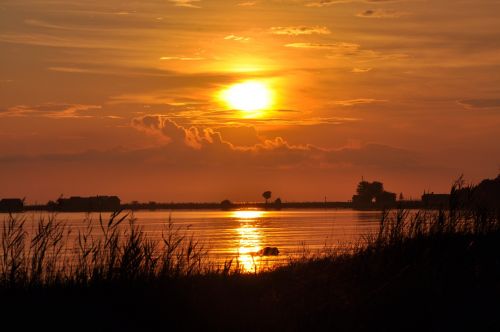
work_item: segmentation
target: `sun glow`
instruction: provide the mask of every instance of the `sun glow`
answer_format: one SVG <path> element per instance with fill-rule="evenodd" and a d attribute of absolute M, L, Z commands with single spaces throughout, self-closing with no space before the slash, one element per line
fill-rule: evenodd
<path fill-rule="evenodd" d="M 230 108 L 247 113 L 246 115 L 255 115 L 261 111 L 269 109 L 273 103 L 273 93 L 270 87 L 265 83 L 258 81 L 246 81 L 232 85 L 221 93 L 221 98 Z"/>
<path fill-rule="evenodd" d="M 255 219 L 262 218 L 265 214 L 266 213 L 265 211 L 253 210 L 238 210 L 232 212 L 232 216 L 237 219 Z"/>

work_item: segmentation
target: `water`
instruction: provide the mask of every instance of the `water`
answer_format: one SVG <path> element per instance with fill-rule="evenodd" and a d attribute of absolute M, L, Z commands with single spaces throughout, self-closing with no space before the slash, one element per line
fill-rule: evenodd
<path fill-rule="evenodd" d="M 170 216 L 174 225 L 191 234 L 208 249 L 210 261 L 220 264 L 231 259 L 239 261 L 240 267 L 247 271 L 252 271 L 256 268 L 260 270 L 283 263 L 306 252 L 314 254 L 332 248 L 340 249 L 347 248 L 362 241 L 363 237 L 377 230 L 381 212 L 371 211 L 359 211 L 344 209 L 332 210 L 294 210 L 272 211 L 245 210 L 237 211 L 184 211 L 180 210 L 172 211 L 138 211 L 134 213 L 136 224 L 142 227 L 149 237 L 160 239 Z M 56 218 L 75 230 L 84 226 L 85 213 L 59 213 Z M 265 247 L 277 247 L 280 252 L 279 256 L 262 257 L 256 253 Z M 92 218 L 97 223 L 98 215 L 94 214 Z M 103 215 L 105 220 L 109 216 Z M 35 214 L 35 220 L 39 213 Z"/>

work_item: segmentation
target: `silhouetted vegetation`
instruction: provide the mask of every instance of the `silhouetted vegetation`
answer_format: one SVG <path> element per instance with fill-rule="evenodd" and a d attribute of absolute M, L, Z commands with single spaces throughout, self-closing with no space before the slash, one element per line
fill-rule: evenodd
<path fill-rule="evenodd" d="M 108 220 L 99 220 L 99 237 L 91 226 L 81 228 L 75 236 L 77 240 L 71 259 L 59 261 L 69 229 L 52 218 L 40 221 L 31 239 L 24 230 L 26 220 L 22 217 L 11 216 L 4 222 L 2 231 L 1 282 L 0 292 L 3 300 L 4 323 L 29 314 L 38 327 L 50 317 L 55 324 L 78 323 L 79 328 L 91 328 L 96 325 L 107 330 L 147 330 L 165 327 L 178 330 L 340 330 L 344 331 L 387 330 L 441 331 L 446 330 L 499 330 L 500 320 L 497 314 L 500 306 L 500 213 L 496 211 L 459 210 L 411 212 L 402 210 L 382 213 L 379 233 L 367 239 L 367 244 L 354 247 L 350 253 L 327 251 L 315 256 L 306 255 L 284 266 L 257 274 L 245 274 L 229 261 L 222 268 L 203 264 L 206 251 L 193 239 L 169 223 L 160 242 L 149 240 L 126 215 L 113 214 Z M 130 225 L 121 231 L 119 225 L 126 222 Z"/>
<path fill-rule="evenodd" d="M 118 196 L 111 196 L 79 197 L 60 198 L 56 201 L 50 201 L 45 205 L 37 205 L 23 206 L 21 199 L 2 200 L 9 204 L 0 204 L 0 211 L 11 212 L 45 210 L 63 212 L 110 212 L 120 210 L 175 210 L 180 209 L 187 210 L 220 209 L 224 210 L 258 208 L 269 209 L 306 208 L 310 209 L 323 208 L 351 208 L 365 210 L 379 210 L 397 207 L 411 209 L 425 208 L 430 209 L 444 209 L 449 207 L 450 194 L 423 193 L 421 201 L 411 200 L 405 200 L 401 192 L 398 201 L 396 201 L 397 194 L 385 191 L 382 183 L 377 181 L 369 182 L 363 180 L 357 186 L 356 193 L 353 197 L 352 202 L 327 202 L 325 197 L 325 202 L 284 202 L 278 197 L 270 205 L 269 201 L 272 196 L 271 190 L 261 193 L 266 202 L 233 202 L 227 199 L 217 203 L 204 202 L 197 203 L 193 202 L 161 203 L 152 201 L 145 203 L 134 201 L 122 205 Z M 499 194 L 495 192 L 498 180 L 484 180 L 479 186 L 475 195 L 477 201 L 486 202 L 486 206 L 491 206 L 493 201 L 500 201 Z M 466 199 L 472 196 L 471 192 L 472 188 L 462 188 L 462 196 Z"/>
<path fill-rule="evenodd" d="M 500 209 L 500 174 L 494 179 L 486 179 L 482 181 L 477 185 L 466 185 L 462 177 L 459 178 L 452 189 L 451 195 L 453 199 L 450 203 L 452 208 L 463 207 L 471 209 L 484 210 Z"/>
<path fill-rule="evenodd" d="M 121 209 L 121 202 L 118 196 L 105 196 L 85 197 L 73 196 L 69 198 L 59 198 L 56 202 L 52 202 L 51 207 L 54 211 L 71 212 L 103 212 L 107 211 L 109 212 L 116 211 Z"/>
<path fill-rule="evenodd" d="M 371 183 L 363 180 L 358 185 L 356 192 L 352 199 L 353 207 L 359 209 L 369 209 L 386 208 L 390 208 L 395 207 L 396 203 L 396 195 L 397 194 L 385 191 L 382 183 L 377 181 Z"/>
<path fill-rule="evenodd" d="M 282 208 L 282 202 L 281 198 L 277 198 L 274 202 L 274 208 L 277 210 L 281 210 Z"/>
<path fill-rule="evenodd" d="M 221 209 L 225 211 L 231 210 L 233 207 L 233 203 L 229 200 L 225 199 L 227 200 L 223 200 L 220 205 Z"/>
<path fill-rule="evenodd" d="M 265 200 L 266 207 L 268 205 L 268 201 L 271 197 L 272 196 L 272 192 L 270 191 L 264 191 L 262 195 Z"/>
<path fill-rule="evenodd" d="M 100 216 L 96 226 L 89 216 L 75 230 L 56 220 L 55 214 L 40 218 L 34 228 L 29 233 L 26 216 L 9 214 L 3 223 L 0 233 L 0 286 L 4 288 L 37 287 L 59 284 L 84 286 L 109 282 L 160 279 L 204 273 L 211 267 L 203 262 L 207 257 L 206 251 L 201 244 L 182 230 L 175 227 L 169 218 L 162 232 L 161 240 L 154 240 L 146 236 L 141 227 L 135 225 L 135 219 L 128 214 L 114 212 L 106 221 Z"/>
<path fill-rule="evenodd" d="M 449 208 L 450 194 L 436 194 L 432 192 L 430 193 L 423 192 L 425 193 L 422 196 L 422 203 L 424 208 L 434 208 L 445 209 Z"/>
<path fill-rule="evenodd" d="M 265 209 L 269 208 L 284 209 L 305 208 L 309 209 L 326 208 L 351 208 L 367 210 L 379 210 L 391 208 L 422 209 L 449 209 L 451 193 L 444 193 L 424 192 L 420 200 L 405 200 L 401 192 L 398 201 L 396 201 L 397 194 L 385 191 L 382 183 L 377 181 L 369 182 L 363 180 L 359 183 L 354 196 L 352 202 L 287 202 L 277 198 L 272 205 L 268 203 L 272 195 L 272 191 L 266 191 L 262 195 L 266 202 L 233 202 L 226 200 L 219 203 L 200 203 L 188 202 L 171 203 L 149 202 L 143 203 L 136 201 L 125 204 L 120 204 L 120 199 L 116 196 L 79 197 L 61 198 L 56 201 L 51 201 L 44 205 L 25 205 L 22 199 L 0 199 L 0 212 L 34 211 L 39 210 L 69 212 L 86 212 L 93 211 L 102 212 L 106 211 L 110 212 L 118 210 L 173 210 L 182 209 L 187 210 L 220 209 L 224 210 L 258 208 Z M 476 186 L 465 186 L 463 182 L 457 193 L 462 205 L 466 204 L 470 207 L 481 205 L 485 208 L 495 207 L 500 201 L 500 175 L 495 179 L 486 179 Z"/>
<path fill-rule="evenodd" d="M 478 186 L 465 186 L 459 180 L 451 189 L 449 209 L 412 211 L 402 209 L 382 212 L 379 231 L 346 253 L 330 250 L 314 255 L 307 254 L 271 271 L 266 270 L 259 273 L 243 273 L 236 262 L 229 261 L 221 267 L 208 264 L 206 249 L 187 233 L 168 222 L 160 240 L 151 239 L 137 227 L 132 216 L 114 213 L 107 220 L 100 218 L 96 227 L 87 220 L 75 231 L 58 222 L 55 217 L 41 218 L 32 233 L 27 232 L 26 218 L 21 215 L 9 215 L 1 228 L 0 293 L 2 304 L 3 324 L 23 322 L 26 327 L 31 322 L 38 328 L 76 325 L 76 329 L 126 331 L 162 329 L 183 330 L 269 330 L 413 331 L 499 331 L 500 324 L 500 209 L 497 204 L 486 207 L 479 201 L 464 201 L 464 196 L 481 191 Z M 277 254 L 277 248 L 267 248 L 267 254 Z M 72 238 L 70 254 L 65 251 Z"/>
<path fill-rule="evenodd" d="M 0 212 L 7 212 L 11 213 L 23 211 L 24 207 L 24 201 L 23 199 L 15 198 L 8 198 L 6 199 L 1 199 L 0 202 Z"/>

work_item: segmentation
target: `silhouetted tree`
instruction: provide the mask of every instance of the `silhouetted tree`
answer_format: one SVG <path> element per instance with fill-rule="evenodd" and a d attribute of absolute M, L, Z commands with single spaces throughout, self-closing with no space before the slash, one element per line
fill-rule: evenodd
<path fill-rule="evenodd" d="M 266 191 L 261 195 L 265 198 L 265 202 L 266 206 L 268 204 L 268 200 L 271 198 L 272 194 L 272 192 L 270 191 Z"/>
<path fill-rule="evenodd" d="M 384 192 L 384 188 L 382 183 L 377 181 L 374 181 L 371 186 L 372 194 L 372 195 L 376 197 L 380 195 Z"/>
<path fill-rule="evenodd" d="M 275 209 L 279 210 L 281 209 L 282 201 L 280 198 L 278 198 L 274 201 L 274 205 Z"/>
<path fill-rule="evenodd" d="M 466 185 L 462 175 L 457 181 L 456 181 L 452 188 L 450 196 L 450 208 L 454 210 L 464 208 L 464 207 L 482 210 L 487 210 L 498 211 L 500 214 L 500 175 L 493 179 L 486 179 L 482 181 L 477 185 Z"/>
<path fill-rule="evenodd" d="M 397 195 L 395 193 L 391 193 L 384 190 L 383 184 L 379 181 L 369 182 L 362 180 L 357 187 L 357 195 L 353 195 L 353 202 L 356 206 L 361 207 L 368 207 L 376 205 L 380 206 L 382 205 L 386 206 L 395 203 Z"/>
<path fill-rule="evenodd" d="M 369 182 L 365 181 L 361 181 L 358 185 L 357 188 L 356 193 L 357 191 L 357 195 L 364 197 L 365 196 L 369 196 L 370 194 L 370 188 L 371 184 Z"/>
<path fill-rule="evenodd" d="M 53 211 L 55 211 L 57 208 L 57 203 L 55 201 L 51 200 L 49 200 L 46 206 L 47 206 L 48 210 Z"/>
<path fill-rule="evenodd" d="M 222 211 L 223 210 L 229 210 L 231 209 L 233 204 L 232 203 L 230 200 L 226 199 L 227 200 L 224 200 L 220 203 Z"/>

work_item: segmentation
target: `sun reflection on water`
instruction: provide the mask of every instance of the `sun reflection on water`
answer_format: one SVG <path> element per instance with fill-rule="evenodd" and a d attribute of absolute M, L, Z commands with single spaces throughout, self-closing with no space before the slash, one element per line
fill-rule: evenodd
<path fill-rule="evenodd" d="M 238 219 L 246 219 L 244 220 L 251 219 L 258 219 L 264 217 L 266 213 L 266 211 L 252 210 L 238 210 L 232 212 L 232 217 Z"/>
<path fill-rule="evenodd" d="M 237 211 L 233 211 L 232 215 L 240 224 L 236 230 L 238 235 L 238 246 L 237 251 L 239 266 L 244 272 L 253 272 L 257 268 L 261 258 L 257 255 L 258 251 L 262 249 L 262 241 L 263 234 L 261 228 L 259 227 L 260 219 L 265 216 L 266 212 L 265 211 L 251 210 L 239 210 Z"/>

